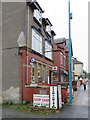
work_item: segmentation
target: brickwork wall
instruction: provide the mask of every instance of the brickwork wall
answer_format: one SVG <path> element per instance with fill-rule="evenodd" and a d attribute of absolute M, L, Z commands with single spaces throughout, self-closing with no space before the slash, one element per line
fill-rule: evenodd
<path fill-rule="evenodd" d="M 26 63 L 26 50 L 22 50 L 21 49 L 22 53 L 20 61 L 21 65 L 20 63 L 20 89 L 21 87 L 19 94 L 20 92 L 20 98 L 19 98 L 21 101 L 22 97 L 22 80 L 23 82 L 23 100 L 26 101 L 32 101 L 33 98 L 32 97 L 33 94 L 39 94 L 39 90 L 45 90 L 45 88 L 25 88 L 26 80 L 26 65 L 25 67 Z M 33 53 L 32 54 L 29 50 L 28 55 L 28 65 L 30 65 L 30 60 L 31 58 L 35 58 L 37 60 L 47 64 L 47 78 L 48 80 L 49 70 L 49 65 L 53 66 L 53 62 L 51 62 Z M 31 67 L 28 67 L 28 74 L 29 72 L 28 77 L 28 85 L 30 85 L 31 81 Z M 47 89 L 48 91 L 48 95 L 49 93 L 49 89 Z"/>

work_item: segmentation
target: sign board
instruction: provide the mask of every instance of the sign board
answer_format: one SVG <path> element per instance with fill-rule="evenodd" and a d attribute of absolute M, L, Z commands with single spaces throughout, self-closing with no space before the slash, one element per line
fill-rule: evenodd
<path fill-rule="evenodd" d="M 33 106 L 37 105 L 38 106 L 44 106 L 49 107 L 49 95 L 45 95 L 37 94 L 33 94 Z"/>
<path fill-rule="evenodd" d="M 67 90 L 67 95 L 69 98 L 69 87 Z M 74 91 L 72 87 L 72 97 L 74 97 Z"/>
<path fill-rule="evenodd" d="M 59 108 L 63 107 L 62 106 L 62 102 L 61 91 L 61 85 L 58 85 L 58 92 L 59 104 Z"/>
<path fill-rule="evenodd" d="M 50 108 L 55 109 L 57 109 L 57 86 L 50 86 Z"/>
<path fill-rule="evenodd" d="M 54 71 L 57 71 L 57 66 L 55 66 L 51 69 Z"/>

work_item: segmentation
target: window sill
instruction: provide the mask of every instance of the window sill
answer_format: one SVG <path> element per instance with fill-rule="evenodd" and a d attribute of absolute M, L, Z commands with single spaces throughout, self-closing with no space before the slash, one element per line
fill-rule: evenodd
<path fill-rule="evenodd" d="M 25 85 L 25 88 L 49 88 L 51 86 L 41 85 L 35 84 L 31 84 L 29 85 Z"/>

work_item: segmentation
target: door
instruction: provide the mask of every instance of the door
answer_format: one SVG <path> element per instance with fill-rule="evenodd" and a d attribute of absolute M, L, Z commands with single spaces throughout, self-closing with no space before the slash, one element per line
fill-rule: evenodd
<path fill-rule="evenodd" d="M 49 84 L 51 84 L 51 72 L 53 71 L 49 70 Z"/>

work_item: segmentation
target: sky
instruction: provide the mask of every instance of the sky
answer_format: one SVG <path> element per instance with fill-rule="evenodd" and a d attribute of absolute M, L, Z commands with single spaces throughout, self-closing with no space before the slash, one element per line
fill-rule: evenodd
<path fill-rule="evenodd" d="M 73 50 L 73 57 L 78 58 L 76 59 L 80 61 L 83 62 L 84 66 L 83 67 L 84 70 L 88 71 L 88 1 L 90 0 L 70 0 L 71 8 L 70 12 L 72 12 L 73 18 L 71 21 L 71 35 Z M 69 38 L 69 31 L 68 27 L 69 29 L 68 20 L 69 22 L 68 17 L 68 0 L 37 0 L 43 10 L 45 11 L 42 16 L 46 18 L 50 18 L 49 19 L 53 25 L 52 28 L 52 30 L 54 30 L 56 34 L 55 39 L 58 38 L 63 38 L 61 37 Z"/>

